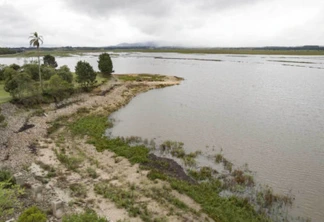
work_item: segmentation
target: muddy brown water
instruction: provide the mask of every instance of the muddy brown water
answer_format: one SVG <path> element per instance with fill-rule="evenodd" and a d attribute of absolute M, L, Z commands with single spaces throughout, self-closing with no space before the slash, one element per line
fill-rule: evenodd
<path fill-rule="evenodd" d="M 181 141 L 185 143 L 185 148 L 188 152 L 200 150 L 209 155 L 213 155 L 223 150 L 224 155 L 237 166 L 247 163 L 252 171 L 256 171 L 256 178 L 259 183 L 271 185 L 275 192 L 284 194 L 292 193 L 295 198 L 292 214 L 311 218 L 313 222 L 324 221 L 324 57 L 316 56 L 267 56 L 257 55 L 245 56 L 162 53 L 145 54 L 141 53 L 125 53 L 113 58 L 115 73 L 156 73 L 179 76 L 185 78 L 181 85 L 150 91 L 134 98 L 129 104 L 112 115 L 116 122 L 111 134 L 118 136 L 138 136 L 149 139 L 154 139 L 158 142 L 169 140 Z M 77 61 L 82 59 L 90 62 L 96 69 L 97 63 L 97 54 L 88 54 L 84 56 L 76 56 L 64 58 L 57 58 L 59 65 L 67 65 L 73 70 Z M 8 58 L 0 58 L 0 64 L 16 62 L 23 65 L 24 59 Z"/>

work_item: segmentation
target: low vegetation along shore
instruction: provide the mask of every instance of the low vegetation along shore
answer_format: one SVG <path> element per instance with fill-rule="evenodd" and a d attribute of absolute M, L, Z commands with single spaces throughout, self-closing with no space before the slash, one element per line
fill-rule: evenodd
<path fill-rule="evenodd" d="M 181 78 L 168 76 L 131 74 L 129 75 L 113 75 L 110 79 L 89 92 L 79 93 L 62 102 L 62 107 L 54 103 L 40 105 L 36 108 L 27 108 L 9 103 L 1 104 L 0 154 L 1 158 L 0 169 L 0 221 L 19 218 L 18 221 L 27 221 L 27 217 L 38 218 L 37 221 L 79 221 L 265 221 L 280 220 L 287 216 L 280 211 L 292 203 L 291 197 L 274 195 L 270 188 L 256 188 L 251 172 L 246 168 L 236 168 L 220 153 L 213 157 L 216 165 L 221 166 L 221 172 L 211 168 L 197 166 L 196 157 L 204 154 L 200 152 L 186 153 L 181 142 L 170 141 L 160 144 L 134 137 L 130 138 L 112 138 L 104 136 L 106 129 L 112 127 L 112 123 L 108 120 L 110 114 L 126 104 L 137 94 L 153 89 L 181 84 Z"/>
<path fill-rule="evenodd" d="M 313 56 L 324 55 L 324 51 L 323 48 L 317 49 L 304 47 L 296 48 L 283 48 L 285 47 L 278 48 L 274 47 L 274 48 L 268 47 L 270 48 L 148 48 L 108 48 L 85 48 L 51 48 L 43 49 L 38 52 L 35 50 L 27 49 L 17 51 L 13 51 L 9 54 L 5 53 L 1 54 L 0 52 L 0 57 L 31 57 L 44 56 L 50 53 L 51 55 L 56 56 L 66 57 L 75 54 L 80 54 L 80 55 L 93 52 L 100 53 L 106 52 L 108 50 L 114 53 L 129 52 L 166 53 L 173 53 L 196 54 L 221 54 L 244 55 L 280 55 Z"/>

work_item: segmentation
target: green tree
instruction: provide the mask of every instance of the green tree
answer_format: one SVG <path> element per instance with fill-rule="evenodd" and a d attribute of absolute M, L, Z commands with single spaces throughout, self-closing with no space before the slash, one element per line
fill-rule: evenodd
<path fill-rule="evenodd" d="M 57 71 L 57 73 L 61 78 L 69 83 L 72 83 L 73 79 L 73 75 L 68 66 L 64 65 L 65 66 L 61 66 Z"/>
<path fill-rule="evenodd" d="M 84 61 L 79 61 L 76 66 L 75 71 L 76 75 L 77 75 L 76 79 L 79 84 L 81 84 L 82 87 L 86 89 L 96 83 L 96 74 L 93 69 L 93 68 L 88 62 Z"/>
<path fill-rule="evenodd" d="M 5 91 L 10 92 L 8 91 L 12 88 L 14 88 L 17 86 L 9 86 L 9 84 L 8 82 L 12 79 L 13 79 L 14 76 L 18 75 L 18 72 L 12 68 L 10 67 L 6 67 L 4 70 L 3 74 L 5 81 L 5 87 L 4 86 Z M 8 86 L 6 86 L 7 85 L 8 83 Z M 5 88 L 7 87 L 7 89 Z"/>
<path fill-rule="evenodd" d="M 34 206 L 28 208 L 19 216 L 18 221 L 19 222 L 46 222 L 47 220 L 46 214 L 41 211 L 38 207 Z"/>
<path fill-rule="evenodd" d="M 5 71 L 6 65 L 4 65 L 0 64 L 0 81 L 5 80 L 4 69 Z"/>
<path fill-rule="evenodd" d="M 38 35 L 38 34 L 39 33 L 35 32 L 29 37 L 30 41 L 30 46 L 36 47 L 38 52 L 38 68 L 39 78 L 40 82 L 41 90 L 43 90 L 42 78 L 41 74 L 40 65 L 40 55 L 39 50 L 40 44 L 43 44 L 43 37 Z"/>
<path fill-rule="evenodd" d="M 56 61 L 54 56 L 50 55 L 45 55 L 43 58 L 44 65 L 54 67 L 52 68 L 56 68 L 58 65 Z"/>
<path fill-rule="evenodd" d="M 113 64 L 109 54 L 107 53 L 101 53 L 103 54 L 99 55 L 98 66 L 99 69 L 102 73 L 107 74 L 111 74 L 113 71 Z"/>

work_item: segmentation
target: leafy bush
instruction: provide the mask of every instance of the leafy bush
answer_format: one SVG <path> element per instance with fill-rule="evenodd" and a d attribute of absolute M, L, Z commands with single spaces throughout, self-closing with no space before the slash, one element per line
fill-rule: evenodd
<path fill-rule="evenodd" d="M 13 185 L 8 182 L 0 182 L 0 221 L 6 221 L 6 219 L 14 214 L 15 210 L 19 209 L 21 206 L 21 204 L 18 198 L 24 193 L 24 190 L 22 189 L 17 185 Z"/>
<path fill-rule="evenodd" d="M 112 61 L 109 54 L 107 53 L 101 53 L 103 54 L 99 55 L 98 67 L 101 72 L 105 74 L 111 74 L 113 71 L 113 66 Z"/>
<path fill-rule="evenodd" d="M 88 167 L 87 170 L 88 175 L 94 179 L 98 177 L 98 175 L 95 169 L 94 169 L 90 167 Z"/>
<path fill-rule="evenodd" d="M 7 183 L 7 187 L 4 188 L 6 188 L 10 187 L 14 185 L 16 183 L 12 174 L 10 171 L 3 169 L 1 170 L 0 171 L 0 182 L 5 182 Z"/>
<path fill-rule="evenodd" d="M 46 214 L 43 213 L 40 209 L 35 206 L 33 206 L 28 208 L 19 216 L 18 221 L 19 222 L 46 222 L 47 220 Z"/>
<path fill-rule="evenodd" d="M 41 67 L 41 71 L 43 80 L 49 80 L 52 76 L 56 74 L 56 70 L 52 67 L 50 66 L 46 66 L 42 65 Z"/>
<path fill-rule="evenodd" d="M 73 79 L 73 75 L 68 66 L 64 65 L 65 66 L 61 66 L 57 71 L 57 74 L 65 81 L 69 83 L 72 83 Z"/>
<path fill-rule="evenodd" d="M 38 64 L 34 63 L 28 63 L 30 64 L 26 64 L 22 66 L 23 71 L 29 75 L 34 81 L 39 81 L 39 71 L 38 73 L 39 69 Z"/>
<path fill-rule="evenodd" d="M 101 217 L 98 216 L 95 212 L 91 210 L 87 210 L 87 211 L 83 213 L 67 215 L 63 217 L 62 222 L 108 222 L 105 218 Z"/>
<path fill-rule="evenodd" d="M 35 81 L 26 73 L 25 72 L 21 72 L 19 73 L 10 68 L 5 70 L 6 79 L 4 87 L 5 91 L 9 92 L 14 99 L 20 99 L 24 97 L 27 97 L 35 95 L 36 93 L 34 85 Z"/>
<path fill-rule="evenodd" d="M 57 102 L 69 97 L 73 92 L 74 91 L 73 86 L 71 83 L 69 83 L 61 78 L 58 74 L 54 74 L 56 75 L 51 76 L 50 80 L 46 83 L 45 88 L 44 95 L 51 96 L 53 97 L 56 102 Z"/>

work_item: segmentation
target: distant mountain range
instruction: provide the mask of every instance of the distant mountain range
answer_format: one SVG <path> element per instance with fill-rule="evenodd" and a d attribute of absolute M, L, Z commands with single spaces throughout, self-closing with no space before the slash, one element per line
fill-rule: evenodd
<path fill-rule="evenodd" d="M 121 43 L 117 45 L 113 46 L 110 47 L 114 47 L 129 48 L 135 48 L 142 47 L 149 48 L 147 47 L 156 48 L 160 46 L 155 42 L 149 41 L 150 42 L 146 42 L 130 43 Z"/>

